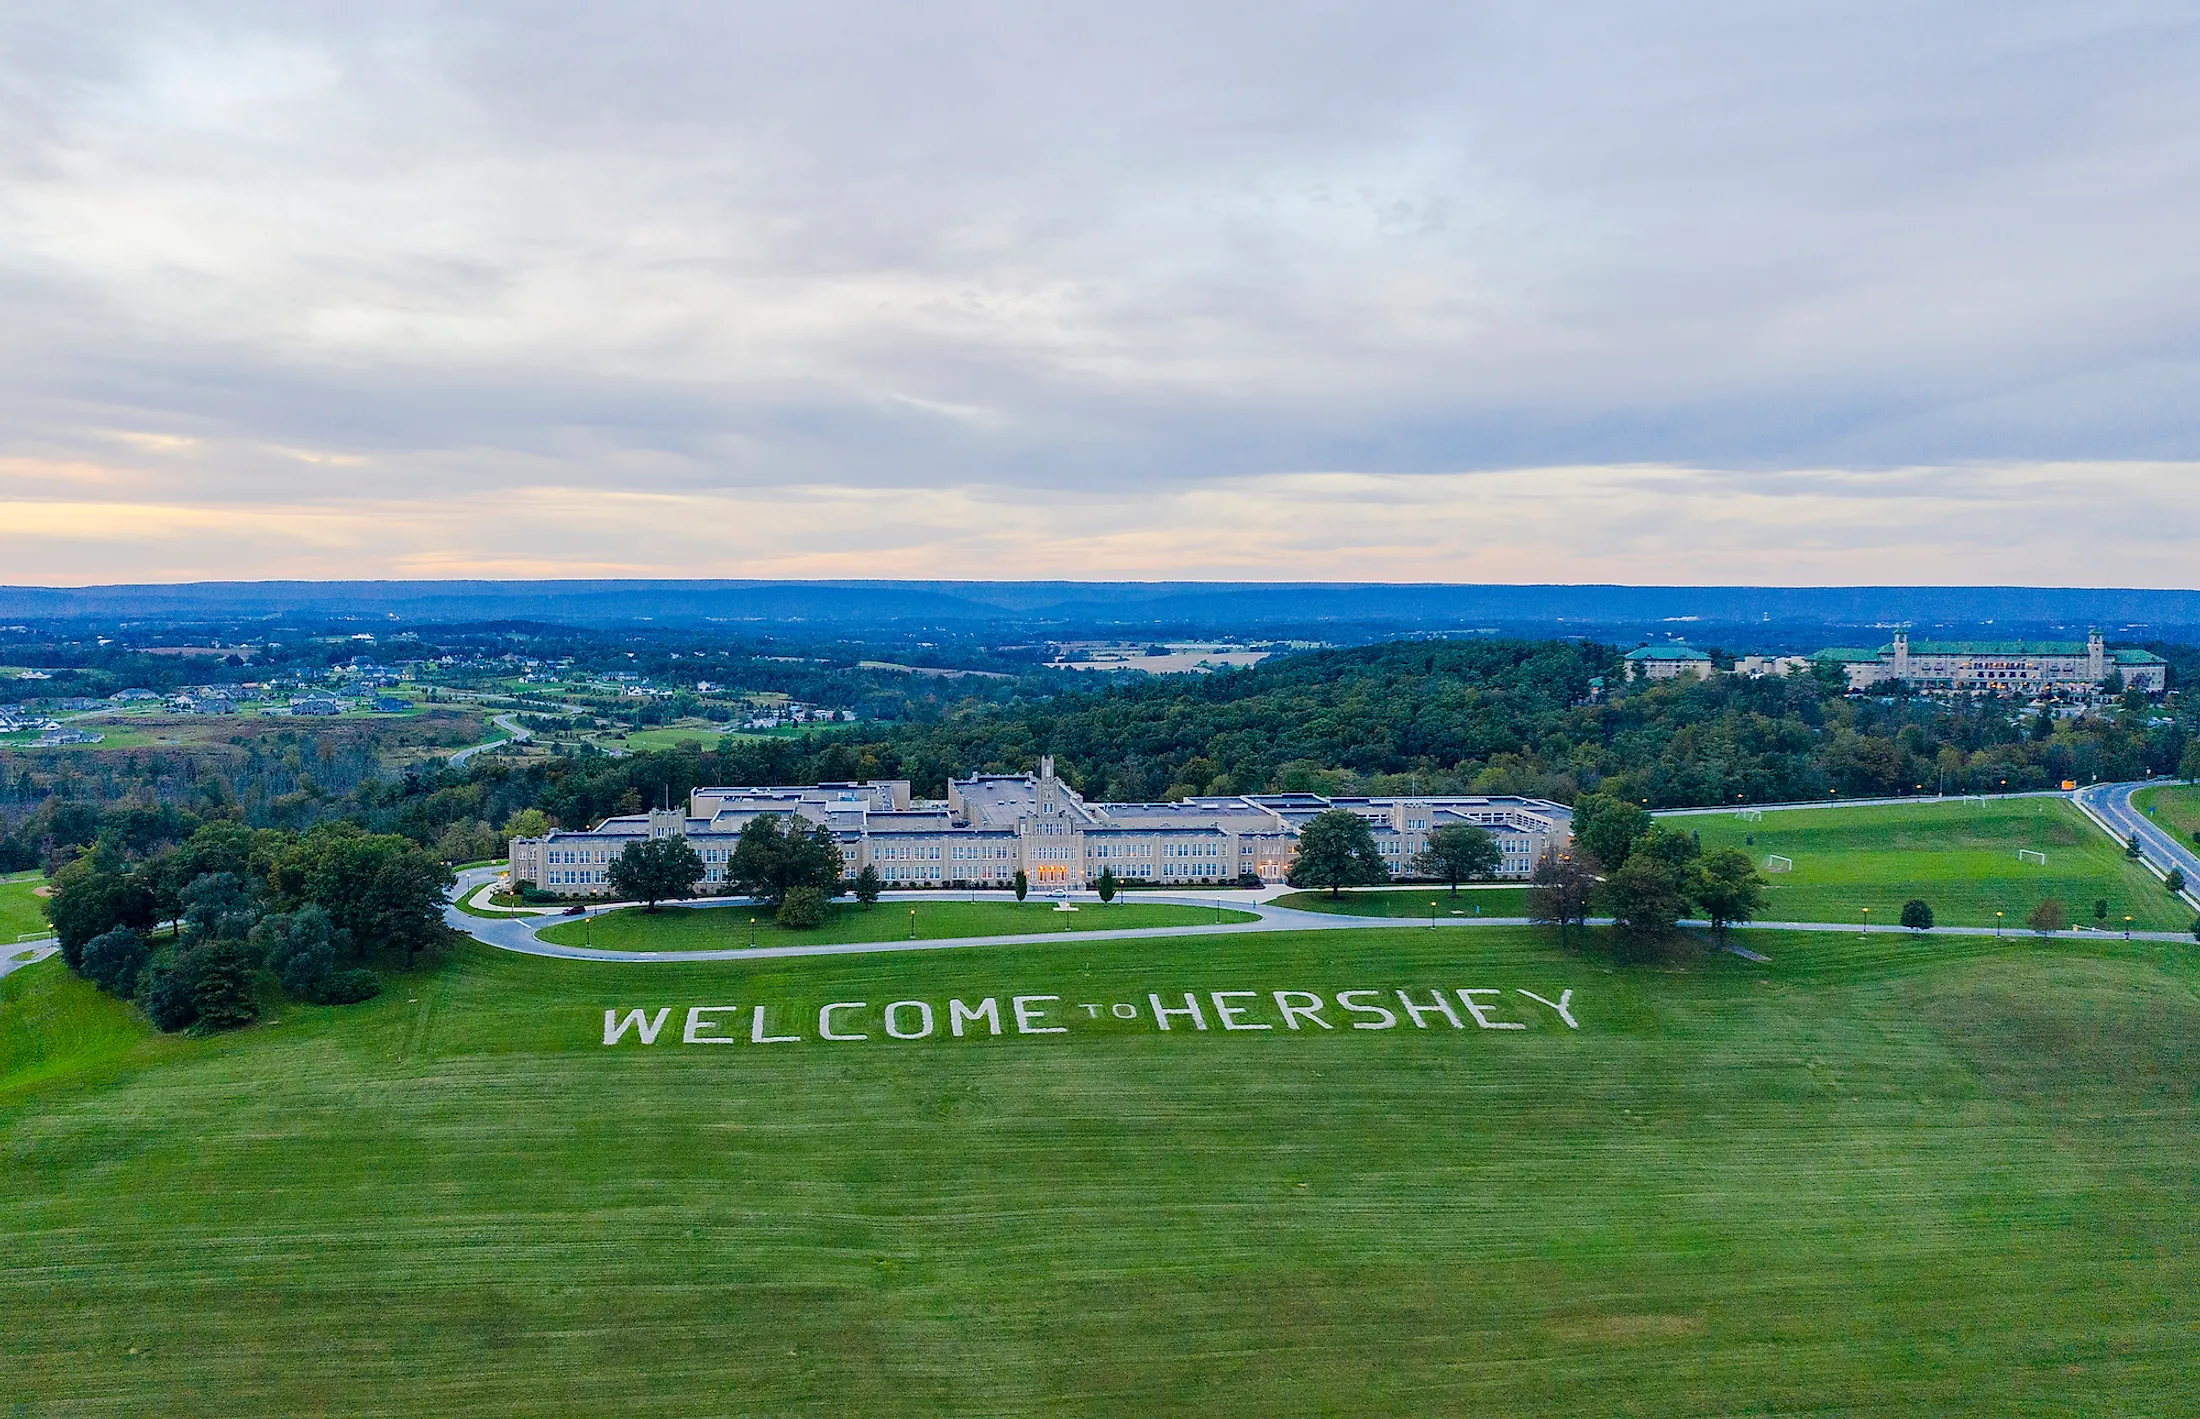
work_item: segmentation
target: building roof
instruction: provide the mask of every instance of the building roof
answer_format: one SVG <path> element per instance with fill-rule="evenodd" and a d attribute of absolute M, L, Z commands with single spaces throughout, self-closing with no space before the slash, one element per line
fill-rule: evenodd
<path fill-rule="evenodd" d="M 1709 654 L 1684 645 L 1661 645 L 1642 647 L 1628 653 L 1624 658 L 1630 661 L 1647 661 L 1710 662 Z"/>
<path fill-rule="evenodd" d="M 2019 641 L 1928 641 L 1912 642 L 1909 647 L 1910 655 L 2083 656 L 2089 652 L 2085 642 L 2053 641 Z M 1894 649 L 1890 644 L 1883 653 L 1891 655 Z"/>
<path fill-rule="evenodd" d="M 2167 664 L 2163 657 L 2141 649 L 2118 649 L 2110 653 L 2110 657 L 2119 665 Z"/>

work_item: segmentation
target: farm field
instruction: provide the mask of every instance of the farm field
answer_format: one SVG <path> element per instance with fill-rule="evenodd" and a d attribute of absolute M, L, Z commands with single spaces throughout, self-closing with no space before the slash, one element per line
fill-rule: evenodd
<path fill-rule="evenodd" d="M 41 899 L 35 894 L 44 879 L 36 871 L 0 876 L 0 954 L 6 954 L 8 949 L 21 935 L 45 932 L 48 928 Z"/>
<path fill-rule="evenodd" d="M 566 921 L 543 930 L 541 938 L 557 943 L 623 950 L 704 950 L 751 946 L 777 946 L 1101 930 L 1156 929 L 1254 920 L 1250 913 L 1164 904 L 1132 903 L 1081 903 L 1075 912 L 1057 912 L 1049 902 L 882 901 L 870 909 L 848 903 L 832 902 L 826 921 L 817 928 L 801 931 L 778 927 L 768 911 L 744 906 L 662 909 L 652 914 L 635 907 L 607 913 L 586 922 Z"/>
<path fill-rule="evenodd" d="M 1621 971 L 1559 955 L 1539 932 L 1399 930 L 1055 944 L 996 950 L 651 967 L 522 959 L 470 947 L 358 1008 L 308 1009 L 218 1040 L 155 1039 L 51 960 L 0 982 L 1 1383 L 17 1414 L 680 1414 L 1936 1414 L 2192 1413 L 2200 1247 L 2190 1141 L 2200 1117 L 2200 1001 L 2191 951 L 2145 943 L 1758 935 L 1770 963 L 1699 954 Z M 1488 987 L 1516 1029 L 1199 1030 L 1115 1019 L 1107 1004 L 1240 988 L 1249 1023 L 1281 1024 L 1265 991 Z M 885 1039 L 881 1002 L 1045 996 L 1041 1018 L 1068 1033 Z M 681 1044 L 687 1005 L 762 1005 L 781 1044 Z M 667 1010 L 656 1044 L 604 1045 L 604 1011 Z M 861 1042 L 817 1039 L 820 1006 L 863 1001 L 839 1019 Z M 1563 991 L 1580 1028 L 1518 993 Z"/>
<path fill-rule="evenodd" d="M 1504 918 L 1525 917 L 1528 909 L 1528 889 L 1520 886 L 1463 887 L 1455 898 L 1442 886 L 1409 889 L 1345 892 L 1334 898 L 1322 891 L 1295 891 L 1272 900 L 1272 906 L 1342 915 L 1429 919 L 1431 902 L 1435 902 L 1438 917 L 1481 915 Z"/>
<path fill-rule="evenodd" d="M 1999 910 L 2006 925 L 2021 930 L 2027 913 L 2048 896 L 2061 899 L 2076 927 L 2094 923 L 2094 903 L 2108 901 L 2106 920 L 2120 930 L 2127 913 L 2139 929 L 2184 931 L 2193 913 L 2064 799 L 1922 801 L 1898 806 L 1765 811 L 1759 823 L 1728 815 L 1694 815 L 1663 820 L 1673 827 L 1698 833 L 1705 848 L 1740 847 L 1762 868 L 1775 853 L 1793 860 L 1793 871 L 1768 874 L 1766 920 L 1860 922 L 1868 906 L 1873 923 L 1894 924 L 1906 899 L 1927 900 L 1941 925 L 1994 925 Z M 2045 853 L 2046 865 L 2017 860 L 2020 848 Z"/>
<path fill-rule="evenodd" d="M 621 736 L 597 736 L 632 751 L 673 748 L 682 743 L 692 743 L 707 748 L 713 746 L 721 738 L 740 740 L 761 740 L 773 738 L 796 738 L 810 730 L 800 727 L 785 727 L 762 731 L 744 730 L 724 733 L 712 724 L 689 725 L 629 730 Z"/>
<path fill-rule="evenodd" d="M 2195 834 L 2200 832 L 2200 785 L 2161 785 L 2141 790 L 2133 795 L 2133 802 L 2141 812 L 2150 813 L 2156 823 L 2189 848 L 2196 844 Z"/>

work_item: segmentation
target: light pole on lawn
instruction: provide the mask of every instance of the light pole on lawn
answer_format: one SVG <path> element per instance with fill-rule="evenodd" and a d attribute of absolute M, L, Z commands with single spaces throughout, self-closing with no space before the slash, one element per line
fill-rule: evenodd
<path fill-rule="evenodd" d="M 2003 912 L 1997 910 L 1996 915 L 1996 933 L 1997 939 L 2001 934 Z"/>
<path fill-rule="evenodd" d="M 1862 908 L 1863 916 L 1863 934 L 1868 936 L 1869 930 L 1869 907 Z"/>
<path fill-rule="evenodd" d="M 910 909 L 910 935 L 909 939 L 916 940 L 916 924 L 917 910 L 913 905 Z"/>
<path fill-rule="evenodd" d="M 2124 939 L 2129 942 L 2131 938 L 2133 917 L 2127 914 L 2124 919 L 2125 923 Z"/>
<path fill-rule="evenodd" d="M 1432 928 L 1435 924 L 1438 907 L 1437 901 L 1432 900 L 1430 904 L 1430 924 Z"/>
<path fill-rule="evenodd" d="M 749 920 L 751 931 L 751 949 L 755 948 L 757 944 L 757 918 L 753 915 Z"/>

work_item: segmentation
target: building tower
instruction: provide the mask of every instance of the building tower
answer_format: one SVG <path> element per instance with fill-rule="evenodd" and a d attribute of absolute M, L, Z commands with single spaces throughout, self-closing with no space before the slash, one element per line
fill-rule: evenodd
<path fill-rule="evenodd" d="M 1052 814 L 1059 810 L 1058 786 L 1054 766 L 1054 761 L 1050 755 L 1043 755 L 1040 760 L 1037 797 L 1039 813 Z"/>
<path fill-rule="evenodd" d="M 1906 681 L 1910 678 L 1910 652 L 1908 631 L 1905 629 L 1894 632 L 1893 649 L 1893 678 Z"/>
<path fill-rule="evenodd" d="M 2108 670 L 2104 636 L 2096 627 L 2089 630 L 2087 644 L 2087 678 L 2091 683 L 2098 684 L 2107 678 Z"/>

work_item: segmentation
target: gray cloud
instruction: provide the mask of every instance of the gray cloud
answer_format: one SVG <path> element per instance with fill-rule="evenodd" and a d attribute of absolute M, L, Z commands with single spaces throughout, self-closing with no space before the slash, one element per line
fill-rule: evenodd
<path fill-rule="evenodd" d="M 1725 470 L 1777 507 L 1771 470 L 2200 458 L 2200 291 L 2192 235 L 2200 208 L 2200 25 L 2174 5 L 1115 5 L 1081 10 L 871 4 L 799 6 L 93 4 L 17 9 L 0 26 L 0 449 L 19 459 L 113 467 L 166 499 L 220 507 L 358 492 L 403 498 L 550 485 L 678 494 L 758 487 L 1150 487 L 1301 472 L 1402 473 L 1655 462 Z"/>

